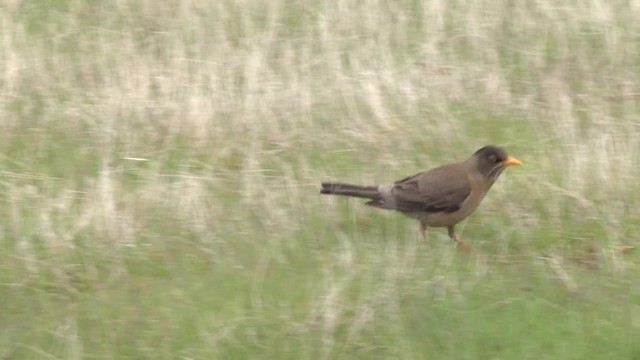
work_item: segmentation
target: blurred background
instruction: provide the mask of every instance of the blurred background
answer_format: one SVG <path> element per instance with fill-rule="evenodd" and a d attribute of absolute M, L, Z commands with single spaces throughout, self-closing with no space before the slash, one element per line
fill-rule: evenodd
<path fill-rule="evenodd" d="M 640 359 L 640 258 L 635 249 L 640 238 L 640 1 L 465 0 L 390 0 L 32 1 L 4 0 L 0 10 L 0 359 Z M 469 255 L 456 250 L 443 229 L 430 230 L 430 245 L 421 241 L 416 222 L 399 214 L 368 208 L 358 200 L 319 196 L 319 181 L 339 180 L 357 183 L 386 183 L 443 163 L 463 160 L 485 144 L 500 144 L 526 165 L 505 171 L 477 212 L 457 229 L 476 251 Z"/>

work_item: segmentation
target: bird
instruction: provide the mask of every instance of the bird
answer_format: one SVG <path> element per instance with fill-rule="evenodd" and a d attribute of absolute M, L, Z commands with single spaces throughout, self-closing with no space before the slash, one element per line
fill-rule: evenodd
<path fill-rule="evenodd" d="M 432 227 L 446 227 L 450 238 L 459 246 L 467 250 L 471 247 L 458 236 L 455 230 L 455 225 L 467 218 L 476 210 L 487 193 L 503 171 L 508 167 L 524 164 L 518 159 L 509 155 L 502 147 L 494 145 L 485 145 L 464 161 L 439 166 L 396 181 L 392 184 L 376 185 L 359 185 L 337 182 L 322 182 L 320 194 L 339 195 L 369 199 L 366 205 L 382 209 L 398 211 L 419 221 L 419 228 L 422 238 L 427 242 L 427 228 Z"/>

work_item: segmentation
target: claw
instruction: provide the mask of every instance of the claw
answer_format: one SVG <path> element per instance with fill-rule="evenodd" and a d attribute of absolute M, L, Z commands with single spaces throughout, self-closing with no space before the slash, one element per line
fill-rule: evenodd
<path fill-rule="evenodd" d="M 450 237 L 458 246 L 467 251 L 471 251 L 471 246 L 461 239 L 458 236 L 455 232 L 454 226 L 449 226 L 448 229 L 448 233 Z"/>

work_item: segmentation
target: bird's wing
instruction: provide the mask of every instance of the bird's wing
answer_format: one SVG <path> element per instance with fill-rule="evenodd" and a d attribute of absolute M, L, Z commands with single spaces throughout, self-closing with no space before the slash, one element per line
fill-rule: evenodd
<path fill-rule="evenodd" d="M 430 212 L 453 212 L 459 210 L 462 203 L 469 195 L 471 191 L 471 186 L 463 168 L 457 164 L 452 164 L 429 170 L 400 180 L 396 182 L 390 192 L 394 198 L 395 209 L 400 211 L 409 212 L 423 211 Z"/>

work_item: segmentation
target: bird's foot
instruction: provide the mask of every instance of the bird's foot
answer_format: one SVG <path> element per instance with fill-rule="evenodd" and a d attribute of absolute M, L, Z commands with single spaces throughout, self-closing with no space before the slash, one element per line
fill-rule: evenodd
<path fill-rule="evenodd" d="M 458 246 L 464 250 L 467 251 L 471 251 L 472 249 L 472 247 L 466 242 L 456 236 L 456 237 L 454 240 L 457 246 Z"/>

